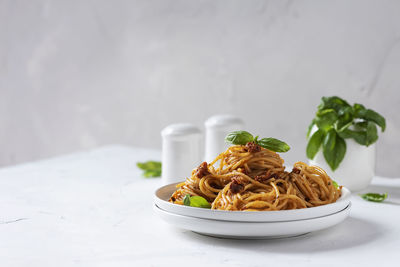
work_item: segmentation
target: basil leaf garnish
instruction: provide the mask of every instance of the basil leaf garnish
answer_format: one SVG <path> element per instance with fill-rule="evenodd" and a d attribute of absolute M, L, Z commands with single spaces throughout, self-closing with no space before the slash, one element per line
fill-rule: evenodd
<path fill-rule="evenodd" d="M 207 208 L 211 208 L 211 204 L 204 198 L 200 196 L 193 196 L 191 197 L 190 198 L 190 206 L 194 207 Z"/>
<path fill-rule="evenodd" d="M 328 132 L 324 138 L 323 143 L 323 154 L 326 161 L 333 171 L 336 170 L 343 159 L 346 151 L 346 144 L 344 140 L 344 139 L 337 135 L 336 130 L 335 132 L 333 129 Z"/>
<path fill-rule="evenodd" d="M 190 195 L 188 194 L 186 194 L 183 200 L 183 204 L 187 206 L 190 206 Z"/>
<path fill-rule="evenodd" d="M 338 183 L 336 181 L 332 180 L 332 182 L 335 188 L 338 189 L 339 187 Z"/>
<path fill-rule="evenodd" d="M 388 195 L 387 193 L 383 194 L 375 193 L 368 193 L 360 195 L 363 199 L 368 201 L 375 202 L 382 202 L 386 199 Z"/>
<path fill-rule="evenodd" d="M 308 158 L 313 159 L 319 150 L 323 140 L 325 133 L 321 130 L 317 130 L 311 137 L 308 143 L 306 151 L 307 155 Z"/>
<path fill-rule="evenodd" d="M 225 137 L 225 141 L 232 144 L 237 145 L 244 145 L 248 143 L 248 142 L 252 142 L 254 138 L 253 139 L 253 135 L 246 131 L 235 131 L 230 133 Z"/>
<path fill-rule="evenodd" d="M 246 131 L 235 131 L 230 133 L 225 137 L 225 141 L 232 144 L 237 145 L 244 145 L 250 142 L 254 142 L 254 143 L 259 145 L 264 148 L 277 152 L 286 152 L 291 149 L 290 148 L 288 144 L 282 141 L 275 138 L 266 138 L 258 139 L 258 136 L 254 137 L 253 136 L 253 135 Z"/>
<path fill-rule="evenodd" d="M 286 152 L 290 150 L 290 146 L 284 142 L 274 138 L 263 138 L 261 139 L 256 141 L 256 143 L 260 145 L 261 147 L 277 152 Z"/>
<path fill-rule="evenodd" d="M 160 177 L 161 175 L 161 170 L 162 166 L 161 162 L 155 161 L 148 161 L 146 162 L 137 162 L 137 167 L 143 170 L 143 176 L 147 178 L 152 177 Z"/>
<path fill-rule="evenodd" d="M 204 198 L 200 196 L 191 196 L 188 194 L 186 194 L 184 198 L 183 203 L 184 205 L 194 207 L 205 208 L 209 209 L 211 208 L 211 204 Z"/>

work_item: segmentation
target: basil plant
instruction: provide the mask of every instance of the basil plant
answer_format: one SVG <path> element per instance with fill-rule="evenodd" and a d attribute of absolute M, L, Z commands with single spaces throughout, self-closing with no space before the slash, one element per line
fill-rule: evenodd
<path fill-rule="evenodd" d="M 370 109 L 365 108 L 362 104 L 357 104 L 351 105 L 340 97 L 334 96 L 330 97 L 323 97 L 315 116 L 310 125 L 307 133 L 308 143 L 306 150 L 307 158 L 313 159 L 322 146 L 323 155 L 326 161 L 333 171 L 337 169 L 345 156 L 346 150 L 346 139 L 352 139 L 361 145 L 368 146 L 376 142 L 378 138 L 378 132 L 377 127 L 378 125 L 383 133 L 386 126 L 385 118 L 378 113 Z M 315 125 L 317 129 L 310 137 L 310 132 Z"/>

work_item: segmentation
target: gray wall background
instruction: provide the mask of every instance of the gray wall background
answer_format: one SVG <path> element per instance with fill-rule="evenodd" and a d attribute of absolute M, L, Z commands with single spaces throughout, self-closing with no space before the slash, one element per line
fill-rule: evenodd
<path fill-rule="evenodd" d="M 339 95 L 352 102 L 359 102 L 384 114 L 387 119 L 387 130 L 378 141 L 378 174 L 398 177 L 400 144 L 400 92 L 400 1 L 347 0 L 337 1 L 229 1 L 210 0 L 196 1 L 47 1 L 43 0 L 27 1 L 0 0 L 0 165 L 8 165 L 112 143 L 118 143 L 144 147 L 159 148 L 161 144 L 159 131 L 172 122 L 191 122 L 201 126 L 206 118 L 217 113 L 233 113 L 245 119 L 250 130 L 265 136 L 279 137 L 291 144 L 292 150 L 284 156 L 288 163 L 305 159 L 305 131 L 323 95 Z"/>

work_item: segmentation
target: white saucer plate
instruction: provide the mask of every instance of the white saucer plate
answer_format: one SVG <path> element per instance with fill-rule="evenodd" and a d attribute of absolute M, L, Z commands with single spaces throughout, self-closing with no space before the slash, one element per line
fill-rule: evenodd
<path fill-rule="evenodd" d="M 168 200 L 175 190 L 178 183 L 167 185 L 160 188 L 155 192 L 154 203 L 163 210 L 174 214 L 201 218 L 206 219 L 245 222 L 273 222 L 299 220 L 314 218 L 329 215 L 345 209 L 350 203 L 351 192 L 347 189 L 343 187 L 342 190 L 342 196 L 334 203 L 329 204 L 316 207 L 292 210 L 270 211 L 261 211 L 257 212 L 243 211 L 233 211 L 215 210 L 192 207 L 170 203 Z"/>
<path fill-rule="evenodd" d="M 330 215 L 309 219 L 292 221 L 272 222 L 244 222 L 217 220 L 200 218 L 175 214 L 164 210 L 155 205 L 154 206 L 154 210 L 158 216 L 168 223 L 176 227 L 196 232 L 202 234 L 216 237 L 240 239 L 269 239 L 296 236 L 328 228 L 333 226 L 343 221 L 349 214 L 351 203 L 342 210 Z"/>

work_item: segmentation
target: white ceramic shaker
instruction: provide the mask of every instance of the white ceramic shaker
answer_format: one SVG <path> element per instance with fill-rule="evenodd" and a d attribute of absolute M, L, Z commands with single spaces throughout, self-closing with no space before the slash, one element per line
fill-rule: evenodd
<path fill-rule="evenodd" d="M 202 147 L 202 133 L 196 126 L 186 123 L 182 123 L 178 124 L 172 124 L 163 129 L 161 133 L 162 139 L 162 181 L 163 185 L 172 183 L 181 182 L 191 175 L 192 170 L 198 166 L 201 163 L 203 150 Z"/>
<path fill-rule="evenodd" d="M 205 141 L 205 161 L 210 162 L 216 158 L 219 154 L 226 150 L 230 146 L 225 142 L 225 138 L 227 134 L 233 131 L 242 130 L 244 129 L 244 124 L 243 120 L 233 115 L 225 114 L 223 115 L 216 115 L 209 118 L 205 123 L 206 132 Z"/>

